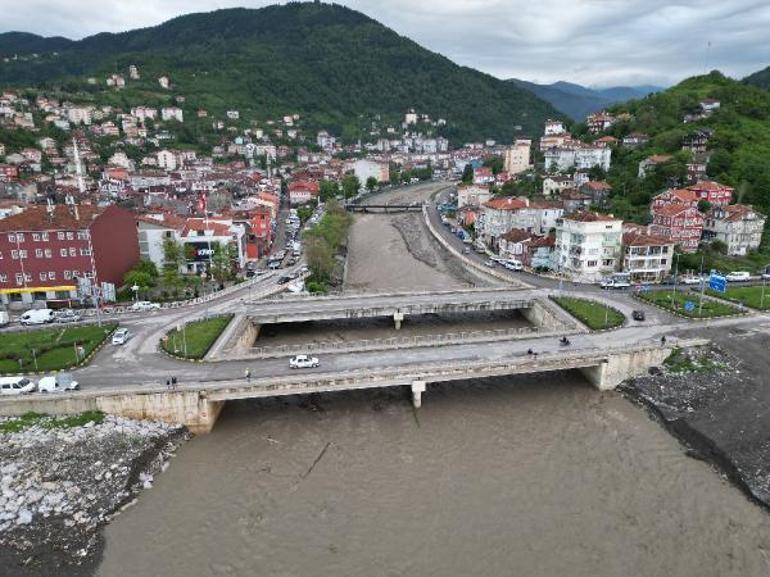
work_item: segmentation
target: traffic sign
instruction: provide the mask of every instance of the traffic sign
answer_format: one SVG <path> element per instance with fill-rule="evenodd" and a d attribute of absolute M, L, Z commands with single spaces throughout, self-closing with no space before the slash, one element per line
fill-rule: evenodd
<path fill-rule="evenodd" d="M 715 291 L 723 293 L 727 291 L 727 280 L 725 276 L 712 273 L 709 278 L 709 288 Z"/>
<path fill-rule="evenodd" d="M 686 301 L 684 305 L 684 309 L 688 312 L 692 312 L 695 308 L 695 303 L 691 301 Z"/>

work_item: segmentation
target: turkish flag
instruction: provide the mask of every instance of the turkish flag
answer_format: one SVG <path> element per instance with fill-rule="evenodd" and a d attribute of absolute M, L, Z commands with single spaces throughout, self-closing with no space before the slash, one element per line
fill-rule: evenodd
<path fill-rule="evenodd" d="M 201 213 L 205 214 L 207 211 L 207 201 L 206 197 L 205 192 L 201 192 L 199 196 L 198 203 L 198 208 Z"/>

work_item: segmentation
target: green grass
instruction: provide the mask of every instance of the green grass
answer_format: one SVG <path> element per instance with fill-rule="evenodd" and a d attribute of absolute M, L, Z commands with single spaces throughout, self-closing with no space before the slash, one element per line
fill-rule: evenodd
<path fill-rule="evenodd" d="M 105 323 L 101 328 L 95 325 L 89 325 L 66 327 L 55 327 L 4 333 L 0 339 L 0 374 L 15 373 L 30 371 L 45 372 L 69 368 L 79 363 L 75 347 L 83 347 L 85 358 L 101 344 L 116 327 L 118 323 Z"/>
<path fill-rule="evenodd" d="M 675 292 L 667 290 L 663 291 L 655 291 L 644 293 L 638 295 L 642 300 L 646 301 L 689 318 L 712 318 L 733 315 L 741 312 L 737 308 L 731 305 L 704 298 L 702 305 L 702 314 L 700 310 L 699 295 L 695 293 L 685 290 Z M 692 311 L 686 311 L 684 307 L 687 301 L 694 303 L 695 307 Z"/>
<path fill-rule="evenodd" d="M 686 353 L 683 349 L 675 348 L 670 355 L 663 363 L 671 373 L 695 373 L 710 372 L 720 368 L 724 368 L 725 364 L 713 360 L 704 355 L 699 355 L 697 359 Z"/>
<path fill-rule="evenodd" d="M 731 301 L 755 309 L 762 310 L 766 310 L 770 309 L 770 286 L 765 288 L 765 295 L 764 302 L 762 298 L 763 290 L 763 286 L 745 286 L 741 287 L 729 287 L 725 293 L 721 293 L 707 289 L 706 293 L 713 296 Z"/>
<path fill-rule="evenodd" d="M 162 343 L 164 350 L 173 355 L 184 358 L 195 359 L 202 359 L 233 318 L 233 315 L 224 315 L 203 320 L 195 321 L 186 324 L 182 331 L 174 330 L 169 332 Z"/>
<path fill-rule="evenodd" d="M 9 419 L 0 423 L 0 433 L 10 433 L 19 432 L 30 427 L 37 425 L 47 429 L 67 429 L 82 426 L 89 422 L 93 422 L 97 424 L 103 423 L 104 415 L 101 411 L 88 411 L 83 413 L 75 415 L 62 417 L 54 417 L 44 414 L 29 412 L 21 416 Z"/>
<path fill-rule="evenodd" d="M 625 316 L 615 309 L 598 302 L 583 299 L 567 297 L 554 297 L 553 299 L 557 304 L 592 330 L 600 330 L 612 328 L 622 325 L 625 320 Z"/>

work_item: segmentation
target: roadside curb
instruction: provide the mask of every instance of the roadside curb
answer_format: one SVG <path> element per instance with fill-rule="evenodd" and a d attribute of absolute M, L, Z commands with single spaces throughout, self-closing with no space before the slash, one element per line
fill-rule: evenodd
<path fill-rule="evenodd" d="M 219 315 L 213 315 L 205 319 L 196 319 L 199 320 L 208 320 L 220 317 L 229 317 L 229 322 L 223 327 L 222 331 L 212 343 L 201 358 L 197 359 L 178 356 L 166 350 L 163 346 L 163 339 L 168 337 L 169 333 L 173 332 L 177 329 L 168 330 L 158 342 L 157 347 L 158 350 L 169 358 L 193 363 L 202 363 L 207 362 L 206 356 L 216 343 L 228 329 L 236 316 L 235 314 L 229 313 Z M 189 322 L 196 322 L 195 320 Z"/>
<path fill-rule="evenodd" d="M 613 332 L 626 327 L 629 326 L 629 319 L 622 311 L 612 306 L 607 305 L 605 302 L 599 301 L 593 298 L 581 296 L 579 297 L 567 296 L 563 298 L 570 298 L 576 300 L 581 300 L 599 305 L 608 308 L 623 317 L 623 322 L 616 326 L 603 329 L 592 329 L 586 325 L 586 324 L 557 302 L 557 298 L 562 298 L 556 295 L 550 294 L 546 297 L 567 314 L 571 316 L 574 320 L 586 328 L 590 334 L 600 334 Z"/>
<path fill-rule="evenodd" d="M 692 321 L 703 321 L 736 318 L 750 315 L 756 312 L 754 309 L 748 309 L 743 312 L 738 312 L 734 314 L 705 317 L 700 318 L 684 315 L 678 312 L 662 306 L 652 301 L 648 301 L 633 293 L 632 298 L 640 302 L 658 309 L 664 312 L 685 320 Z M 734 308 L 739 309 L 732 303 L 704 295 L 705 298 L 708 298 Z"/>

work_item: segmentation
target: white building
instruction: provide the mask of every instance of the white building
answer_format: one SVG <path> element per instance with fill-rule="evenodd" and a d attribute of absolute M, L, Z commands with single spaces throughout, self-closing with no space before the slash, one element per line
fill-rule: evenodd
<path fill-rule="evenodd" d="M 143 260 L 148 260 L 154 263 L 159 270 L 163 267 L 165 259 L 163 246 L 166 239 L 171 239 L 175 241 L 180 241 L 179 231 L 175 227 L 168 223 L 164 222 L 164 218 L 140 217 L 137 220 L 137 228 L 140 258 Z M 185 272 L 183 269 L 179 272 Z"/>
<path fill-rule="evenodd" d="M 465 185 L 462 184 L 457 187 L 457 208 L 460 209 L 467 206 L 474 207 L 478 207 L 489 201 L 490 197 L 489 187 L 487 186 L 471 184 Z"/>
<path fill-rule="evenodd" d="M 360 181 L 363 187 L 369 177 L 374 177 L 378 183 L 385 182 L 389 182 L 389 163 L 385 161 L 377 161 L 366 159 L 358 159 L 353 165 L 353 170 L 355 175 Z"/>
<path fill-rule="evenodd" d="M 708 241 L 719 240 L 727 246 L 727 255 L 746 255 L 748 251 L 757 249 L 761 243 L 762 235 L 767 217 L 755 211 L 751 205 L 736 204 L 724 206 L 716 206 L 709 211 L 704 222 L 703 233 L 703 240 Z"/>
<path fill-rule="evenodd" d="M 161 119 L 164 121 L 174 120 L 178 122 L 183 123 L 183 110 L 178 107 L 165 107 L 161 109 Z"/>
<path fill-rule="evenodd" d="M 79 124 L 90 125 L 92 121 L 92 107 L 73 107 L 66 108 L 67 118 L 70 123 L 77 125 Z"/>
<path fill-rule="evenodd" d="M 156 153 L 157 162 L 157 166 L 168 171 L 172 171 L 176 169 L 178 165 L 176 155 L 172 152 L 168 150 L 164 149 Z"/>
<path fill-rule="evenodd" d="M 231 120 L 237 120 L 241 117 L 238 110 L 227 110 L 226 113 L 226 117 Z"/>
<path fill-rule="evenodd" d="M 405 114 L 405 118 L 404 123 L 407 125 L 412 125 L 417 124 L 418 118 L 418 114 L 413 110 L 411 110 Z"/>
<path fill-rule="evenodd" d="M 548 119 L 545 123 L 544 136 L 556 136 L 565 134 L 566 130 L 562 121 Z"/>
<path fill-rule="evenodd" d="M 331 149 L 335 146 L 336 142 L 336 138 L 328 133 L 327 131 L 322 130 L 317 133 L 317 137 L 316 142 L 319 147 L 325 150 Z"/>
<path fill-rule="evenodd" d="M 674 257 L 674 244 L 665 238 L 653 236 L 639 230 L 633 229 L 623 234 L 623 256 L 622 271 L 630 274 L 630 278 L 633 283 L 661 282 L 669 275 Z"/>
<path fill-rule="evenodd" d="M 138 120 L 143 122 L 147 120 L 154 120 L 157 118 L 158 112 L 156 108 L 149 107 L 143 106 L 138 106 L 131 109 L 131 115 Z"/>
<path fill-rule="evenodd" d="M 583 169 L 589 169 L 597 165 L 606 171 L 609 171 L 611 160 L 611 149 L 608 147 L 603 147 L 593 146 L 578 142 L 573 142 L 560 147 L 555 147 L 545 151 L 545 167 L 546 171 L 558 170 L 559 171 L 565 171 L 572 168 Z"/>
<path fill-rule="evenodd" d="M 547 197 L 557 196 L 558 197 L 562 191 L 573 187 L 574 183 L 572 178 L 568 176 L 548 176 L 543 179 L 542 190 L 543 195 Z"/>
<path fill-rule="evenodd" d="M 165 89 L 169 89 L 170 87 L 170 79 L 166 76 L 162 76 L 158 78 L 158 82 L 161 88 Z"/>
<path fill-rule="evenodd" d="M 517 139 L 515 144 L 507 148 L 504 154 L 504 170 L 511 175 L 519 174 L 531 168 L 530 154 L 531 152 L 531 140 L 523 139 Z"/>
<path fill-rule="evenodd" d="M 477 236 L 489 247 L 496 248 L 499 237 L 511 230 L 518 211 L 528 206 L 528 200 L 515 197 L 503 197 L 493 199 L 483 203 L 475 225 Z"/>
<path fill-rule="evenodd" d="M 622 240 L 622 221 L 609 215 L 587 212 L 580 212 L 573 215 L 563 217 L 557 221 L 554 263 L 558 270 L 577 282 L 598 282 L 604 277 L 618 270 L 620 265 Z"/>

